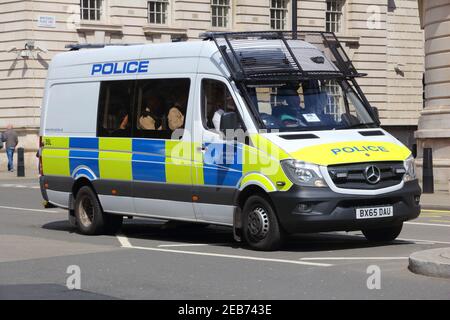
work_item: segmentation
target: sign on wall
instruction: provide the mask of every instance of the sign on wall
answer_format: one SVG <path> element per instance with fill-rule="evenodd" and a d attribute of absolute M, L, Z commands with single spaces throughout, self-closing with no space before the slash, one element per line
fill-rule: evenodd
<path fill-rule="evenodd" d="M 54 16 L 38 16 L 37 21 L 37 25 L 38 27 L 49 28 L 55 28 L 56 26 L 56 17 Z"/>

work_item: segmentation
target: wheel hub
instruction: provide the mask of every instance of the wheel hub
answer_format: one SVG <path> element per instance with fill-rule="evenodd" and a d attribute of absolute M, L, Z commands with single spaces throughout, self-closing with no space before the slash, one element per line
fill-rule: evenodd
<path fill-rule="evenodd" d="M 248 220 L 248 229 L 250 233 L 253 237 L 259 238 L 263 238 L 265 237 L 269 230 L 269 217 L 267 212 L 264 208 L 260 207 L 256 207 L 254 210 L 249 213 Z"/>
<path fill-rule="evenodd" d="M 87 196 L 80 201 L 79 207 L 80 219 L 82 224 L 87 227 L 91 225 L 93 220 L 94 212 L 93 205 L 91 201 Z"/>

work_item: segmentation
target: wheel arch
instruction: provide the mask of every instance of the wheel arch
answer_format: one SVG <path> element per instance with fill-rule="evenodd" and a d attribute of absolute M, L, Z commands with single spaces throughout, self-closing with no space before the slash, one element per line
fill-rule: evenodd
<path fill-rule="evenodd" d="M 235 201 L 235 205 L 241 209 L 243 209 L 243 207 L 246 201 L 250 196 L 255 195 L 259 195 L 265 198 L 272 206 L 275 212 L 275 207 L 270 196 L 270 192 L 269 192 L 259 184 L 253 183 L 255 184 L 249 184 L 242 189 L 238 193 Z"/>

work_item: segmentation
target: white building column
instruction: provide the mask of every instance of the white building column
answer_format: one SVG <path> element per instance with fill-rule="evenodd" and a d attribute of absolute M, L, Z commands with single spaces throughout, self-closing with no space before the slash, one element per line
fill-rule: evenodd
<path fill-rule="evenodd" d="M 416 133 L 416 137 L 418 141 L 418 153 L 417 166 L 419 178 L 422 179 L 423 151 L 424 148 L 432 148 L 433 152 L 434 176 L 434 185 L 435 191 L 441 191 L 450 192 L 450 146 L 450 0 L 419 1 L 421 8 L 421 20 L 425 33 L 425 109 L 423 110 L 419 119 L 418 131 Z"/>

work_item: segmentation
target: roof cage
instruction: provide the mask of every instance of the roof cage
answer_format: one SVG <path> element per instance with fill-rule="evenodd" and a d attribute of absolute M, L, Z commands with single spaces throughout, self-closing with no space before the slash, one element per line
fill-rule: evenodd
<path fill-rule="evenodd" d="M 125 46 L 140 45 L 137 43 L 130 44 L 124 43 L 85 43 L 83 44 L 77 43 L 73 44 L 68 44 L 64 47 L 72 51 L 76 51 L 82 49 L 88 49 L 103 48 L 109 46 Z"/>
<path fill-rule="evenodd" d="M 314 31 L 287 32 L 283 31 L 264 31 L 260 32 L 213 32 L 201 34 L 204 40 L 213 40 L 217 46 L 234 79 L 238 81 L 259 81 L 290 80 L 341 77 L 351 78 L 365 75 L 357 72 L 334 33 Z"/>

